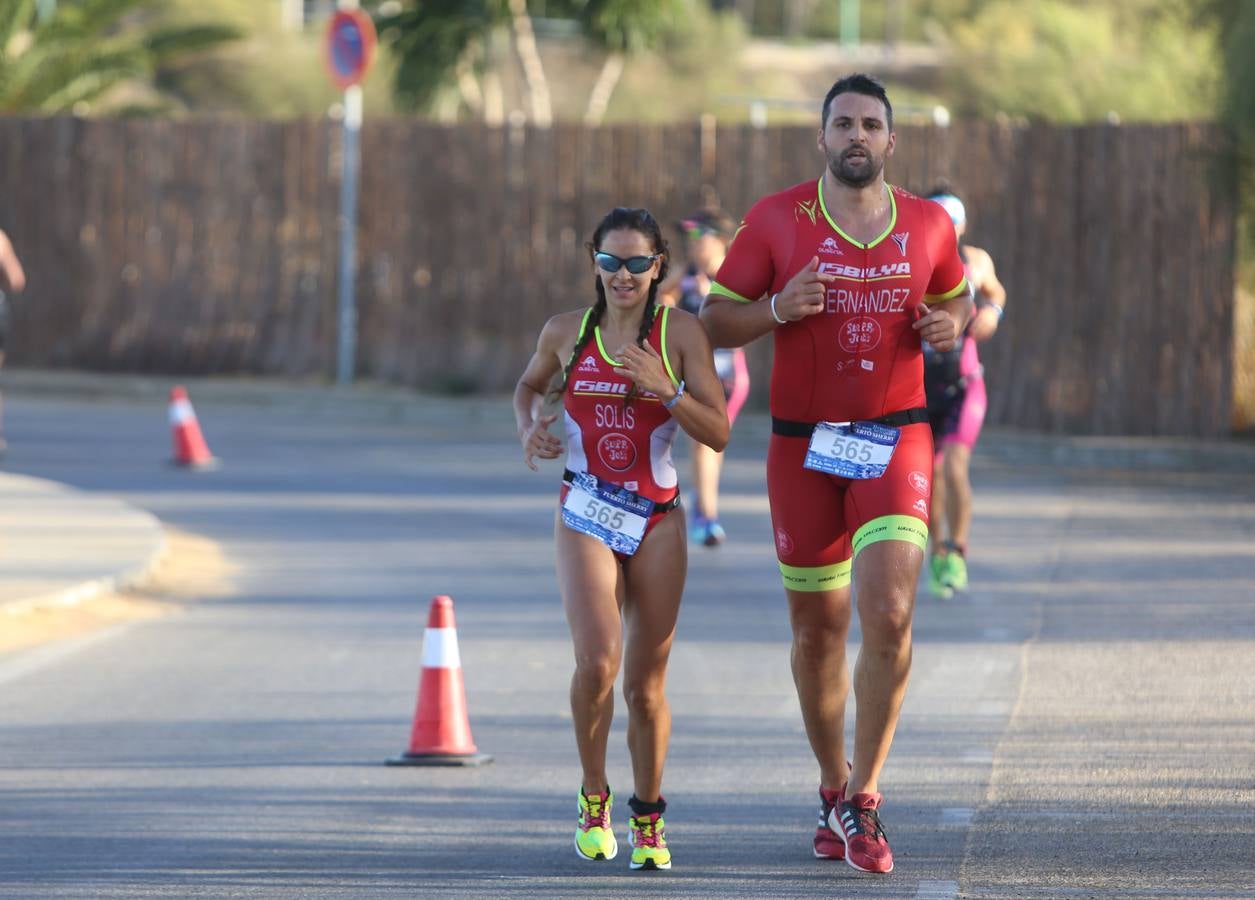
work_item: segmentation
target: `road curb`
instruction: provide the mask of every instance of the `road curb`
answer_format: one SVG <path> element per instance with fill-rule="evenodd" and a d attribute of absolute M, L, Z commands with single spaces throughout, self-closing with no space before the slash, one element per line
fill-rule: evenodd
<path fill-rule="evenodd" d="M 40 540 L 16 536 L 22 526 L 0 520 L 0 593 L 0 613 L 14 615 L 41 608 L 72 607 L 102 595 L 131 588 L 148 577 L 168 548 L 164 528 L 155 516 L 112 496 L 95 496 L 56 481 L 9 473 L 0 473 L 0 492 L 18 496 L 24 513 L 33 509 L 42 516 L 43 523 L 61 523 L 60 536 Z M 35 544 L 43 548 L 35 566 L 41 579 L 54 582 L 59 564 L 73 572 L 73 558 L 82 550 L 90 550 L 93 543 L 107 545 L 104 550 L 95 547 L 101 558 L 91 566 L 97 571 L 67 574 L 61 584 L 24 593 L 23 584 L 14 573 L 33 566 L 30 561 L 13 558 Z"/>

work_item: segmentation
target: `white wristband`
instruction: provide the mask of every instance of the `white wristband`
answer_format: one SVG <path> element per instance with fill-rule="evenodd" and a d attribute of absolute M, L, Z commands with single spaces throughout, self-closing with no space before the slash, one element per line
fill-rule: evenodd
<path fill-rule="evenodd" d="M 779 316 L 776 310 L 776 301 L 779 295 L 778 293 L 772 295 L 770 302 L 770 309 L 773 319 L 780 325 L 786 324 L 786 320 Z"/>
<path fill-rule="evenodd" d="M 662 402 L 663 407 L 669 410 L 675 407 L 685 393 L 685 383 L 682 378 L 677 386 L 675 395 L 670 400 Z"/>

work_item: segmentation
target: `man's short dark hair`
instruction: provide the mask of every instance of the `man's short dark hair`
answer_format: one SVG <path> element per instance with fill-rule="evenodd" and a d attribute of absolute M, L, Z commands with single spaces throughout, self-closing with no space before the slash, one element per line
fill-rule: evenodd
<path fill-rule="evenodd" d="M 856 93 L 875 98 L 883 104 L 886 112 L 886 123 L 889 131 L 893 131 L 893 111 L 884 87 L 877 78 L 861 73 L 856 73 L 840 79 L 831 87 L 825 98 L 822 109 L 821 129 L 826 127 L 832 101 L 839 95 L 845 93 Z"/>

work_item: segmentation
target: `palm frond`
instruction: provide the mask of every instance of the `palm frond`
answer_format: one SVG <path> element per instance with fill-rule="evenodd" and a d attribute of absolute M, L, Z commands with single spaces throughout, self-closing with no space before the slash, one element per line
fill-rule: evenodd
<path fill-rule="evenodd" d="M 158 65 L 173 56 L 214 48 L 239 39 L 243 36 L 239 30 L 231 26 L 212 24 L 164 28 L 153 30 L 144 36 L 142 43 Z"/>
<path fill-rule="evenodd" d="M 15 35 L 31 26 L 35 10 L 35 0 L 0 0 L 0 59 L 5 58 L 9 47 Z"/>

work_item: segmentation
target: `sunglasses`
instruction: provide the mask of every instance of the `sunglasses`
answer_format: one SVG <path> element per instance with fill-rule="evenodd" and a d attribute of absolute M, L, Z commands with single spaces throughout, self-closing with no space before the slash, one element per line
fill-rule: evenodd
<path fill-rule="evenodd" d="M 715 228 L 692 221 L 687 220 L 681 223 L 686 239 L 691 241 L 695 241 L 706 235 L 714 235 L 719 233 Z"/>
<path fill-rule="evenodd" d="M 623 259 L 612 254 L 598 251 L 595 255 L 596 264 L 604 271 L 610 273 L 617 273 L 621 267 L 625 266 L 630 274 L 642 274 L 650 269 L 655 260 L 660 258 L 659 254 L 647 256 L 635 256 Z"/>

